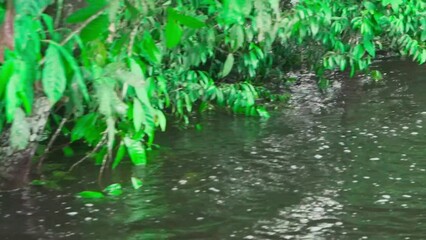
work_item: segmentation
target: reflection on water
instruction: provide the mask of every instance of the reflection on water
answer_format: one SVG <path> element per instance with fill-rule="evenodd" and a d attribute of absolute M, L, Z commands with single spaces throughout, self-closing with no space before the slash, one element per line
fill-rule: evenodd
<path fill-rule="evenodd" d="M 202 122 L 203 130 L 170 131 L 160 136 L 158 142 L 162 147 L 153 157 L 151 164 L 144 168 L 121 167 L 113 176 L 114 181 L 128 181 L 131 175 L 143 178 L 145 185 L 141 191 L 130 191 L 120 198 L 98 201 L 82 201 L 74 198 L 73 194 L 81 190 L 96 189 L 95 176 L 87 176 L 89 172 L 95 172 L 92 166 L 80 167 L 75 173 L 76 177 L 86 176 L 82 181 L 65 182 L 60 190 L 33 188 L 21 192 L 3 193 L 0 197 L 0 239 L 237 239 L 420 239 L 426 237 L 426 189 L 424 185 L 426 178 L 425 144 L 426 96 L 423 92 L 426 87 L 426 69 L 404 61 L 393 60 L 380 63 L 376 66 L 386 74 L 384 82 L 362 87 L 351 80 L 344 84 L 343 96 L 332 111 L 320 115 L 298 114 L 292 111 L 275 112 L 270 120 L 227 116 L 206 116 Z"/>

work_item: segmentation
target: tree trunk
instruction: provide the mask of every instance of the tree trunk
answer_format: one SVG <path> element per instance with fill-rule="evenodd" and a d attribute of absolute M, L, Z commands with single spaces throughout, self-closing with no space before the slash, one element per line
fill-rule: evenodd
<path fill-rule="evenodd" d="M 33 107 L 33 112 L 31 116 L 26 119 L 30 125 L 31 136 L 30 137 L 30 141 L 25 149 L 21 150 L 17 150 L 12 147 L 9 140 L 10 136 L 10 129 L 5 130 L 0 137 L 0 190 L 9 190 L 19 188 L 27 184 L 31 166 L 31 161 L 38 145 L 38 140 L 44 129 L 48 118 L 51 107 L 50 103 L 46 97 L 37 97 Z"/>

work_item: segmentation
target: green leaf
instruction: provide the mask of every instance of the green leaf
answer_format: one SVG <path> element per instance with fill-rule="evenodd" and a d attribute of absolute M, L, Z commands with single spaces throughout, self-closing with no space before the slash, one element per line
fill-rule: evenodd
<path fill-rule="evenodd" d="M 373 57 L 375 57 L 375 48 L 374 44 L 370 38 L 366 37 L 364 37 L 363 45 L 366 51 Z"/>
<path fill-rule="evenodd" d="M 124 0 L 125 6 L 126 6 L 126 10 L 128 10 L 130 14 L 130 17 L 132 20 L 137 18 L 137 17 L 141 15 L 141 13 L 140 9 L 137 8 L 130 3 L 129 0 Z"/>
<path fill-rule="evenodd" d="M 201 28 L 206 26 L 206 24 L 202 21 L 194 17 L 185 15 L 180 13 L 177 13 L 175 17 L 173 18 L 183 25 L 188 27 L 191 28 L 196 29 Z"/>
<path fill-rule="evenodd" d="M 140 141 L 137 141 L 132 139 L 128 137 L 124 137 L 124 142 L 127 148 L 130 158 L 134 165 L 145 165 L 146 163 L 146 152 L 144 147 Z"/>
<path fill-rule="evenodd" d="M 139 179 L 134 177 L 131 178 L 132 185 L 134 189 L 138 189 L 142 187 L 143 186 L 143 182 Z"/>
<path fill-rule="evenodd" d="M 266 119 L 270 118 L 270 115 L 267 110 L 263 107 L 259 107 L 257 108 L 256 109 L 256 110 L 258 114 L 261 118 L 265 118 Z"/>
<path fill-rule="evenodd" d="M 361 45 L 356 45 L 354 49 L 353 50 L 353 56 L 355 59 L 359 59 L 364 55 L 365 51 L 363 46 Z"/>
<path fill-rule="evenodd" d="M 92 2 L 88 7 L 79 9 L 68 17 L 66 20 L 67 23 L 78 23 L 86 21 L 89 18 L 94 15 L 108 4 L 107 1 L 90 1 Z"/>
<path fill-rule="evenodd" d="M 364 1 L 363 4 L 366 9 L 372 11 L 376 10 L 376 5 L 373 3 L 369 1 Z"/>
<path fill-rule="evenodd" d="M 60 38 L 60 34 L 57 32 L 55 32 L 55 29 L 53 17 L 47 14 L 43 14 L 42 13 L 41 18 L 46 26 L 47 29 L 49 34 L 50 34 L 51 39 L 55 41 L 60 41 L 59 36 Z M 45 36 L 44 38 L 46 38 Z"/>
<path fill-rule="evenodd" d="M 311 32 L 313 37 L 315 37 L 319 31 L 319 24 L 315 21 L 316 22 L 312 22 L 310 25 Z"/>
<path fill-rule="evenodd" d="M 143 108 L 140 102 L 137 98 L 134 98 L 133 111 L 133 122 L 135 130 L 138 131 L 141 129 L 142 125 L 145 121 L 145 113 Z"/>
<path fill-rule="evenodd" d="M 151 35 L 147 30 L 144 35 L 141 47 L 142 49 L 142 53 L 146 59 L 147 58 L 150 61 L 155 64 L 159 64 L 161 61 L 161 54 L 153 39 Z"/>
<path fill-rule="evenodd" d="M 6 89 L 8 83 L 10 79 L 13 74 L 14 70 L 14 61 L 6 61 L 1 68 L 0 73 L 0 99 L 2 99 L 3 94 Z"/>
<path fill-rule="evenodd" d="M 234 57 L 232 53 L 229 53 L 227 57 L 223 66 L 223 68 L 222 72 L 221 77 L 225 77 L 231 72 L 234 62 Z"/>
<path fill-rule="evenodd" d="M 74 156 L 74 152 L 72 148 L 68 146 L 67 146 L 62 149 L 65 157 L 70 157 Z"/>
<path fill-rule="evenodd" d="M 97 39 L 105 33 L 107 32 L 109 24 L 109 20 L 108 15 L 105 14 L 98 17 L 87 25 L 80 33 L 81 40 L 84 42 L 89 42 Z"/>
<path fill-rule="evenodd" d="M 21 105 L 21 101 L 18 94 L 21 90 L 24 85 L 22 81 L 25 79 L 25 73 L 26 71 L 24 62 L 20 61 L 15 61 L 14 65 L 14 69 L 13 73 L 11 77 L 7 83 L 5 96 L 6 104 L 6 119 L 8 123 L 11 123 L 18 107 Z"/>
<path fill-rule="evenodd" d="M 22 150 L 26 148 L 29 142 L 31 133 L 30 130 L 30 126 L 25 116 L 25 114 L 21 108 L 18 108 L 15 113 L 13 122 L 11 128 L 10 142 L 12 147 L 18 150 Z"/>
<path fill-rule="evenodd" d="M 382 0 L 382 5 L 384 6 L 391 5 L 392 9 L 396 12 L 399 10 L 399 6 L 403 3 L 404 3 L 404 0 Z"/>
<path fill-rule="evenodd" d="M 121 184 L 115 183 L 116 184 L 112 184 L 108 186 L 104 189 L 104 192 L 106 192 L 106 194 L 113 196 L 118 196 L 122 194 L 123 193 Z"/>
<path fill-rule="evenodd" d="M 24 15 L 37 16 L 41 15 L 44 10 L 48 5 L 52 4 L 53 0 L 39 0 L 35 1 L 21 0 L 15 0 L 14 3 L 16 9 L 15 11 L 21 15 Z"/>
<path fill-rule="evenodd" d="M 223 11 L 221 20 L 226 24 L 241 23 L 243 23 L 246 16 L 251 12 L 253 5 L 253 1 L 251 0 L 224 0 L 223 3 Z"/>
<path fill-rule="evenodd" d="M 47 184 L 46 181 L 42 180 L 38 180 L 36 179 L 31 181 L 31 185 L 36 186 L 43 186 Z"/>
<path fill-rule="evenodd" d="M 378 81 L 382 80 L 383 78 L 383 76 L 381 72 L 377 70 L 372 70 L 370 74 L 373 79 L 373 80 Z"/>
<path fill-rule="evenodd" d="M 90 137 L 92 135 L 96 136 L 93 138 L 97 138 L 97 136 L 100 136 L 100 133 L 94 130 L 95 125 L 97 117 L 96 113 L 92 112 L 79 118 L 76 122 L 76 123 L 71 133 L 71 142 L 73 142 L 80 139 L 84 137 L 87 141 Z"/>
<path fill-rule="evenodd" d="M 423 30 L 421 34 L 421 38 L 419 39 L 423 42 L 426 41 L 426 27 L 425 29 L 426 26 L 423 26 L 424 29 Z"/>
<path fill-rule="evenodd" d="M 85 83 L 79 66 L 76 60 L 64 47 L 60 46 L 58 48 L 61 54 L 65 59 L 68 63 L 74 72 L 74 77 L 85 100 L 87 101 L 91 100 L 90 99 L 88 92 L 87 87 Z"/>
<path fill-rule="evenodd" d="M 179 26 L 175 20 L 171 19 L 169 19 L 166 24 L 165 29 L 166 47 L 169 48 L 174 48 L 179 44 L 183 34 L 181 27 Z"/>
<path fill-rule="evenodd" d="M 156 112 L 157 120 L 161 130 L 162 131 L 164 132 L 166 130 L 167 120 L 164 114 L 161 110 L 156 110 Z"/>
<path fill-rule="evenodd" d="M 126 152 L 126 148 L 123 142 L 120 145 L 120 146 L 115 157 L 114 161 L 112 165 L 112 168 L 115 169 L 117 167 L 124 157 Z"/>
<path fill-rule="evenodd" d="M 134 59 L 130 58 L 129 61 L 131 74 L 132 73 L 135 77 L 137 79 L 133 79 L 140 84 L 136 85 L 134 86 L 139 86 L 144 82 L 145 78 L 144 73 L 141 67 Z"/>
<path fill-rule="evenodd" d="M 97 79 L 95 83 L 95 88 L 97 100 L 99 107 L 98 111 L 102 114 L 107 117 L 111 117 L 113 114 L 115 110 L 116 105 L 116 101 L 115 101 L 117 97 L 114 88 L 115 81 L 113 79 L 105 77 L 106 78 Z"/>
<path fill-rule="evenodd" d="M 79 196 L 80 197 L 86 199 L 97 199 L 104 198 L 104 194 L 100 192 L 94 191 L 83 191 L 78 194 Z"/>
<path fill-rule="evenodd" d="M 50 44 L 47 50 L 45 58 L 45 64 L 42 73 L 42 82 L 44 91 L 47 96 L 53 105 L 55 103 L 61 99 L 66 87 L 67 80 L 66 80 L 64 67 L 58 50 L 56 46 L 52 44 Z"/>

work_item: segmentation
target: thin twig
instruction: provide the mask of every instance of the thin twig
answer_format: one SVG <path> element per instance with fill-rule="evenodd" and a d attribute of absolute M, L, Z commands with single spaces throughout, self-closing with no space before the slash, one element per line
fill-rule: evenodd
<path fill-rule="evenodd" d="M 56 140 L 65 124 L 68 120 L 68 118 L 66 117 L 64 118 L 63 118 L 59 126 L 55 132 L 53 136 L 50 140 L 43 154 L 39 160 L 37 167 L 37 171 L 40 172 L 41 168 L 46 157 L 48 152 L 49 152 L 53 145 L 53 144 Z"/>
<path fill-rule="evenodd" d="M 129 51 L 127 53 L 129 57 L 132 55 L 134 44 L 135 38 L 137 34 L 139 26 L 137 24 L 132 31 L 130 35 L 130 40 L 129 45 L 127 50 Z"/>
<path fill-rule="evenodd" d="M 93 154 L 99 150 L 103 145 L 105 142 L 105 140 L 107 135 L 105 132 L 102 138 L 92 151 L 91 151 L 88 153 L 81 159 L 77 162 L 72 165 L 69 170 L 70 173 L 76 166 L 77 166 L 83 162 L 87 159 Z"/>
<path fill-rule="evenodd" d="M 116 28 L 115 23 L 111 23 L 108 28 L 109 32 L 109 37 L 108 35 L 107 41 L 108 43 L 112 43 L 113 42 L 116 35 Z"/>
<path fill-rule="evenodd" d="M 105 7 L 101 9 L 93 15 L 80 25 L 65 38 L 65 39 L 59 44 L 64 45 L 69 41 L 76 35 L 81 32 L 84 28 L 98 17 L 105 11 L 107 7 Z"/>
<path fill-rule="evenodd" d="M 109 159 L 110 153 L 110 151 L 108 151 L 107 155 L 106 153 L 102 161 L 102 165 L 99 172 L 98 177 L 98 183 L 101 184 L 101 180 L 102 180 L 103 173 L 105 170 L 108 161 L 106 160 Z"/>
<path fill-rule="evenodd" d="M 55 28 L 58 28 L 60 23 L 63 10 L 63 6 L 64 0 L 58 0 L 57 5 L 57 6 L 56 16 L 54 24 Z"/>
<path fill-rule="evenodd" d="M 59 44 L 53 41 L 49 40 L 41 40 L 42 42 L 46 42 L 62 46 L 66 44 L 69 41 L 76 35 L 81 32 L 81 30 L 85 28 L 87 25 L 93 21 L 105 11 L 106 7 L 105 7 L 101 9 L 96 13 L 89 18 L 73 31 L 62 41 Z M 43 65 L 45 62 L 45 55 L 40 61 L 39 65 Z"/>

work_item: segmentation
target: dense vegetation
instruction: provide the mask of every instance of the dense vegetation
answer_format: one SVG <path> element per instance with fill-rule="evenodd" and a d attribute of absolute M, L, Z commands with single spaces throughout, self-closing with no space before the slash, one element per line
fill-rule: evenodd
<path fill-rule="evenodd" d="M 319 84 L 324 87 L 328 86 L 327 71 L 347 71 L 352 76 L 359 71 L 369 71 L 368 67 L 380 51 L 407 55 L 422 64 L 426 61 L 426 22 L 425 17 L 426 3 L 421 0 L 402 1 L 398 0 L 344 1 L 322 0 L 303 0 L 293 6 L 286 2 L 275 0 L 182 0 L 165 1 L 143 0 L 90 0 L 70 14 L 66 12 L 66 0 L 40 0 L 36 1 L 14 0 L 14 4 L 3 2 L 0 13 L 3 20 L 0 45 L 2 64 L 0 68 L 0 130 L 8 139 L 8 144 L 17 151 L 27 148 L 34 139 L 29 118 L 37 100 L 46 96 L 51 105 L 49 120 L 45 129 L 47 133 L 47 152 L 58 135 L 67 138 L 69 142 L 82 142 L 94 149 L 87 154 L 99 165 L 115 168 L 127 155 L 135 165 L 146 164 L 146 153 L 153 145 L 156 130 L 166 130 L 167 121 L 178 120 L 185 124 L 189 123 L 191 114 L 217 108 L 228 109 L 236 113 L 268 117 L 268 112 L 256 101 L 260 98 L 267 100 L 281 99 L 263 87 L 271 78 L 283 75 L 290 68 L 299 67 L 302 63 L 317 74 Z M 69 154 L 73 151 L 68 145 L 63 150 Z M 380 79 L 380 73 L 373 71 L 372 76 Z"/>

